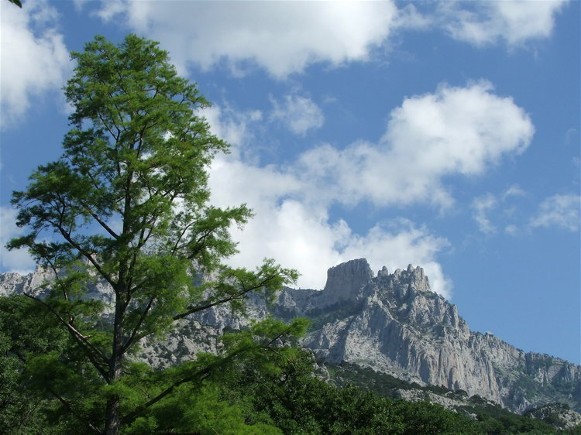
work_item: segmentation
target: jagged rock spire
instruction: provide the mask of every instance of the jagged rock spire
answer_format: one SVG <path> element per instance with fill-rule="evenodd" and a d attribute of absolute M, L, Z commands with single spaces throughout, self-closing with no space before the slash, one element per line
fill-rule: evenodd
<path fill-rule="evenodd" d="M 362 258 L 349 261 L 328 269 L 326 284 L 324 290 L 328 304 L 336 303 L 342 300 L 354 299 L 360 290 L 373 279 L 373 273 L 366 259 Z"/>

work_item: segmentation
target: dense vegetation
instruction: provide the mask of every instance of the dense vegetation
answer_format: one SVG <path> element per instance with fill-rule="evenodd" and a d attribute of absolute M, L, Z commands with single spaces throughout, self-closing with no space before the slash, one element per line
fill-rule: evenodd
<path fill-rule="evenodd" d="M 467 393 L 461 390 L 451 391 L 445 388 L 436 386 L 421 386 L 416 383 L 410 383 L 386 374 L 375 371 L 369 368 L 363 368 L 350 364 L 345 363 L 340 366 L 329 367 L 329 372 L 333 383 L 340 385 L 354 385 L 372 392 L 382 397 L 397 398 L 399 390 L 413 390 L 428 399 L 431 392 L 442 397 L 458 400 L 458 405 L 453 407 L 455 412 L 472 420 L 471 428 L 479 433 L 504 433 L 508 434 L 519 433 L 536 433 L 540 434 L 561 432 L 555 427 L 555 421 L 548 418 L 543 420 L 531 418 L 531 413 L 527 413 L 523 416 L 511 412 L 479 396 L 468 397 Z M 581 428 L 567 431 L 567 433 L 581 433 Z"/>
<path fill-rule="evenodd" d="M 277 329 L 280 337 L 288 327 L 271 320 L 251 330 L 226 335 L 222 341 L 231 356 L 241 349 L 247 349 L 234 358 L 222 359 L 203 354 L 197 363 L 192 362 L 164 371 L 156 371 L 135 361 L 131 366 L 131 381 L 123 387 L 124 402 L 131 406 L 157 394 L 160 389 L 194 366 L 205 373 L 194 381 L 181 383 L 171 394 L 146 409 L 133 422 L 122 429 L 122 433 L 277 434 L 327 434 L 351 434 L 528 433 L 546 434 L 558 432 L 554 427 L 540 420 L 514 414 L 476 398 L 469 399 L 465 408 L 452 411 L 426 401 L 409 402 L 384 396 L 397 388 L 422 388 L 368 369 L 357 369 L 352 366 L 330 368 L 329 372 L 322 372 L 311 355 L 295 346 L 292 339 L 286 339 L 273 346 L 256 346 L 249 352 L 250 343 L 256 343 L 256 336 Z M 24 296 L 0 297 L 0 432 L 11 434 L 44 433 L 83 433 L 88 421 L 100 419 L 100 395 L 86 388 L 86 383 L 73 374 L 79 369 L 77 359 L 78 345 L 50 317 L 42 316 L 42 307 Z M 51 372 L 44 371 L 48 361 L 55 366 Z M 303 324 L 292 332 L 299 334 Z M 321 375 L 331 379 L 322 380 Z"/>

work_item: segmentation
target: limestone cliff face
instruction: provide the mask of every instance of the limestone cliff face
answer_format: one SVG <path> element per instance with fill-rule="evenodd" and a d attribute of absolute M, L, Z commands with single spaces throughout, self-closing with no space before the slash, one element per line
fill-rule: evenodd
<path fill-rule="evenodd" d="M 466 391 L 470 396 L 478 395 L 501 404 L 509 409 L 522 412 L 529 407 L 558 401 L 567 403 L 575 410 L 581 411 L 581 367 L 551 356 L 524 352 L 492 335 L 473 332 L 459 315 L 456 306 L 430 290 L 429 281 L 420 267 L 411 267 L 390 273 L 384 268 L 374 275 L 365 259 L 350 261 L 329 269 L 326 286 L 323 291 L 286 288 L 278 294 L 274 304 L 267 305 L 259 298 L 249 299 L 248 314 L 257 320 L 271 314 L 286 320 L 299 315 L 312 319 L 312 330 L 304 339 L 303 346 L 311 350 L 323 361 L 334 364 L 348 362 L 390 374 L 405 380 Z M 222 330 L 242 328 L 248 324 L 248 319 L 233 316 L 227 307 L 217 307 L 184 320 L 164 343 L 145 343 L 143 358 L 155 365 L 166 365 L 192 358 L 197 351 L 212 351 L 219 345 L 216 341 Z M 51 278 L 49 274 L 38 270 L 30 275 L 0 274 L 0 295 L 30 291 Z M 106 285 L 97 283 L 89 291 L 90 295 L 110 303 L 112 296 Z"/>
<path fill-rule="evenodd" d="M 490 334 L 473 333 L 458 313 L 456 306 L 430 290 L 428 279 L 421 268 L 409 266 L 406 270 L 397 270 L 391 274 L 384 268 L 373 277 L 365 260 L 355 260 L 329 270 L 327 285 L 322 292 L 286 289 L 279 297 L 276 314 L 285 316 L 300 315 L 313 319 L 314 329 L 304 340 L 304 346 L 313 350 L 319 358 L 330 363 L 347 362 L 368 367 L 411 381 L 465 391 L 470 395 L 479 395 L 516 411 L 523 411 L 530 406 L 557 401 L 567 402 L 576 409 L 581 409 L 581 367 L 550 356 L 524 352 Z"/>
<path fill-rule="evenodd" d="M 25 292 L 31 292 L 37 294 L 42 291 L 41 287 L 44 282 L 49 281 L 53 279 L 53 274 L 45 269 L 37 268 L 34 272 L 26 275 L 22 275 L 17 273 L 0 273 L 0 296 L 6 296 L 12 294 L 19 294 Z"/>

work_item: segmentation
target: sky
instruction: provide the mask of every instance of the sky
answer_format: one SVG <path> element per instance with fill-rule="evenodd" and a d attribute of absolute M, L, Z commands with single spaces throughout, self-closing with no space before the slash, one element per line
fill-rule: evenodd
<path fill-rule="evenodd" d="M 61 90 L 75 68 L 68 56 L 99 34 L 118 44 L 130 32 L 158 41 L 182 75 L 197 83 L 200 92 L 214 104 L 203 112 L 214 133 L 231 143 L 231 154 L 217 156 L 209 170 L 213 204 L 221 206 L 248 204 L 256 215 L 245 228 L 232 230 L 240 252 L 228 261 L 234 266 L 255 267 L 267 256 L 302 273 L 297 287 L 323 289 L 328 268 L 354 258 L 366 258 L 375 271 L 385 265 L 392 272 L 409 264 L 423 266 L 433 289 L 456 305 L 473 330 L 492 333 L 523 350 L 550 354 L 581 364 L 580 141 L 580 1 L 383 1 L 371 2 L 135 1 L 25 0 L 23 9 L 1 0 L 0 103 L 0 243 L 20 234 L 10 202 L 11 191 L 24 189 L 29 175 L 39 165 L 58 159 L 70 112 Z M 31 271 L 35 266 L 26 252 L 0 250 L 0 271 Z"/>

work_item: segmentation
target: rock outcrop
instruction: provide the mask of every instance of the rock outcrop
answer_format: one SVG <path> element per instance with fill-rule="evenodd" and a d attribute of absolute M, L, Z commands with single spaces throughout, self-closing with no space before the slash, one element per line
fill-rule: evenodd
<path fill-rule="evenodd" d="M 266 304 L 261 298 L 250 298 L 248 312 L 255 320 L 270 315 L 287 320 L 296 316 L 309 317 L 312 322 L 311 332 L 303 339 L 303 346 L 312 350 L 321 361 L 330 364 L 349 363 L 383 372 L 422 385 L 435 385 L 466 392 L 470 396 L 478 395 L 517 412 L 555 402 L 565 403 L 576 411 L 581 411 L 581 366 L 550 356 L 524 352 L 492 335 L 473 332 L 459 315 L 456 306 L 430 290 L 429 281 L 421 268 L 412 266 L 390 273 L 384 268 L 374 275 L 365 259 L 357 259 L 329 269 L 326 286 L 323 291 L 285 288 L 281 291 L 273 304 Z M 145 348 L 143 357 L 155 365 L 164 365 L 190 358 L 198 351 L 211 351 L 217 347 L 215 339 L 223 329 L 241 328 L 248 324 L 248 319 L 233 316 L 227 307 L 217 307 L 186 319 L 170 335 L 166 343 L 149 343 Z M 0 295 L 29 291 L 51 277 L 38 270 L 31 275 L 0 274 Z M 96 283 L 89 293 L 110 303 L 111 294 L 104 285 Z"/>
<path fill-rule="evenodd" d="M 526 412 L 526 415 L 531 417 L 542 420 L 552 425 L 558 429 L 564 431 L 572 430 L 581 426 L 581 414 L 570 409 L 567 405 L 559 404 L 548 404 L 537 408 L 532 409 Z"/>
<path fill-rule="evenodd" d="M 385 267 L 373 277 L 365 260 L 355 260 L 329 269 L 327 285 L 323 291 L 285 289 L 279 297 L 273 313 L 280 317 L 304 316 L 313 320 L 313 329 L 302 343 L 324 361 L 333 364 L 344 362 L 366 367 L 424 385 L 434 385 L 467 392 L 469 396 L 477 395 L 500 404 L 514 411 L 521 412 L 531 407 L 557 401 L 569 404 L 574 409 L 581 410 L 581 366 L 550 356 L 525 352 L 488 333 L 473 332 L 459 315 L 456 306 L 430 290 L 429 281 L 420 267 L 403 269 L 390 274 Z"/>

